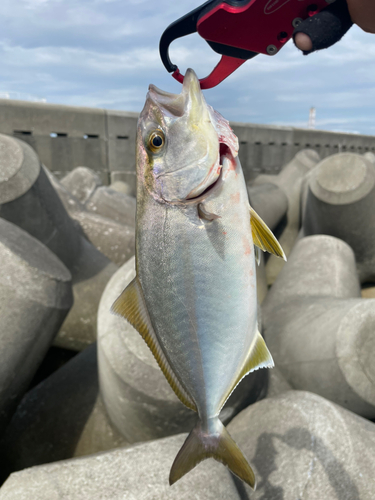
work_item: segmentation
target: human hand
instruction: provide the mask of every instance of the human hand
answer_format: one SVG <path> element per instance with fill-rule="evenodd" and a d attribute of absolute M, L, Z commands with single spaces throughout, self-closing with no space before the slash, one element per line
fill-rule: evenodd
<path fill-rule="evenodd" d="M 337 0 L 319 13 L 303 21 L 295 30 L 293 37 L 295 45 L 306 55 L 318 50 L 330 47 L 341 39 L 349 29 L 354 22 L 365 31 L 371 33 L 375 33 L 375 4 L 374 0 Z"/>

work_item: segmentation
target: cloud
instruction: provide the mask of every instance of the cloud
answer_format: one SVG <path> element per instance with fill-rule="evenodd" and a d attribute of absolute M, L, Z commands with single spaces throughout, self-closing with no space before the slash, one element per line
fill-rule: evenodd
<path fill-rule="evenodd" d="M 0 92 L 15 92 L 34 95 L 51 102 L 138 111 L 142 108 L 149 83 L 172 92 L 179 92 L 181 87 L 165 70 L 159 58 L 158 45 L 161 34 L 168 24 L 199 5 L 201 1 L 185 0 L 181 2 L 138 0 L 19 0 L 15 10 L 13 0 L 2 0 L 0 4 L 2 27 L 0 38 L 0 58 L 2 65 L 0 76 Z M 375 114 L 375 37 L 353 27 L 340 43 L 330 49 L 304 57 L 290 42 L 274 57 L 260 55 L 247 62 L 219 86 L 205 92 L 207 101 L 230 120 L 260 123 L 307 124 L 310 106 L 317 106 L 317 127 L 322 128 L 348 130 L 358 129 L 361 133 L 374 133 L 373 118 Z M 187 67 L 193 67 L 200 78 L 206 76 L 221 58 L 195 33 L 175 41 L 170 48 L 170 58 L 184 72 Z"/>

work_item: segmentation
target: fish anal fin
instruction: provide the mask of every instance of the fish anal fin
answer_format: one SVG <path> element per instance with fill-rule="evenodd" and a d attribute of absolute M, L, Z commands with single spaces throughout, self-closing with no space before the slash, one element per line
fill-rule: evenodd
<path fill-rule="evenodd" d="M 287 260 L 284 252 L 280 244 L 272 232 L 265 223 L 255 211 L 251 206 L 250 209 L 250 219 L 253 241 L 254 244 L 262 250 L 273 254 L 284 259 L 285 261 Z"/>
<path fill-rule="evenodd" d="M 244 377 L 250 373 L 261 368 L 274 368 L 274 362 L 271 354 L 268 349 L 264 340 L 259 331 L 258 330 L 250 347 L 249 352 L 235 381 L 223 400 L 222 404 L 219 409 L 221 409 L 232 393 Z"/>
<path fill-rule="evenodd" d="M 133 281 L 128 285 L 114 303 L 111 309 L 112 312 L 125 318 L 139 333 L 146 342 L 168 382 L 175 393 L 183 404 L 194 411 L 197 411 L 196 405 L 188 393 L 183 387 L 171 368 L 169 363 L 159 343 L 151 323 L 147 309 L 141 285 L 136 276 Z"/>
<path fill-rule="evenodd" d="M 209 429 L 203 429 L 202 421 L 198 421 L 196 427 L 192 430 L 176 457 L 171 469 L 169 480 L 170 486 L 180 479 L 202 461 L 208 458 L 213 458 L 227 466 L 234 474 L 244 481 L 255 490 L 256 486 L 256 482 L 254 472 L 239 448 L 219 419 L 217 418 L 211 419 Z"/>

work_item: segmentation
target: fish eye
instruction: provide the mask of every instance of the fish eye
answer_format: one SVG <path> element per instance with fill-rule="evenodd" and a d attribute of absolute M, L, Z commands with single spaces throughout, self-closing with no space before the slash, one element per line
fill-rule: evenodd
<path fill-rule="evenodd" d="M 160 130 L 156 130 L 150 134 L 148 141 L 148 146 L 151 151 L 155 153 L 159 152 L 162 148 L 164 146 L 165 140 L 163 132 Z"/>

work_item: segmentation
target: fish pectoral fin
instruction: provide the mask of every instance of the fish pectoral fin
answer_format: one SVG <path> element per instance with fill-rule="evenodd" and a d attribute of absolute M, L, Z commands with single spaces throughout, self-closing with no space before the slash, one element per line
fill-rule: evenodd
<path fill-rule="evenodd" d="M 142 288 L 140 282 L 136 276 L 133 281 L 128 285 L 114 303 L 111 309 L 112 312 L 125 318 L 140 334 L 150 349 L 163 373 L 174 392 L 183 404 L 194 411 L 197 411 L 196 405 L 191 397 L 182 385 L 171 368 L 169 361 L 168 361 L 153 329 L 146 305 Z"/>
<path fill-rule="evenodd" d="M 284 252 L 280 244 L 272 232 L 265 223 L 255 211 L 251 206 L 250 208 L 250 219 L 251 227 L 252 231 L 253 243 L 263 251 L 266 251 L 284 259 L 285 261 L 287 260 Z"/>
<path fill-rule="evenodd" d="M 252 372 L 261 368 L 274 368 L 274 362 L 271 353 L 270 353 L 262 336 L 258 330 L 250 347 L 248 355 L 245 360 L 243 364 L 239 374 L 234 383 L 228 392 L 223 400 L 221 407 L 222 408 L 227 400 L 230 396 L 237 386 L 245 376 Z"/>

